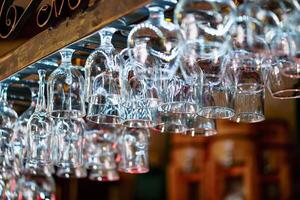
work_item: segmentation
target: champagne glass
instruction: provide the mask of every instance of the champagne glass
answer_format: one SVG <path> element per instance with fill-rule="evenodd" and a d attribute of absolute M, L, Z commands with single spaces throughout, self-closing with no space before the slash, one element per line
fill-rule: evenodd
<path fill-rule="evenodd" d="M 39 77 L 39 92 L 36 107 L 34 112 L 30 118 L 27 125 L 28 135 L 27 155 L 27 159 L 26 163 L 28 168 L 41 168 L 45 166 L 50 166 L 52 163 L 51 159 L 52 145 L 53 125 L 54 123 L 52 118 L 48 115 L 47 111 L 45 95 L 45 88 L 46 80 L 45 82 L 46 73 L 43 69 L 38 71 Z"/>
<path fill-rule="evenodd" d="M 18 118 L 15 125 L 13 138 L 12 139 L 12 144 L 14 151 L 15 157 L 16 159 L 20 159 L 20 164 L 23 165 L 26 161 L 26 147 L 28 135 L 28 131 L 27 126 L 29 120 L 32 114 L 34 113 L 38 97 L 38 88 L 32 87 L 30 87 L 31 94 L 31 98 L 32 100 L 30 105 L 28 109 L 18 117 Z"/>
<path fill-rule="evenodd" d="M 0 155 L 3 155 L 11 151 L 11 141 L 13 134 L 13 129 L 18 116 L 16 112 L 7 101 L 7 94 L 8 86 L 10 86 L 6 83 L 1 83 L 0 86 L 0 136 L 1 134 L 0 141 Z"/>
<path fill-rule="evenodd" d="M 12 139 L 14 125 L 18 117 L 17 113 L 13 109 L 7 100 L 7 96 L 8 84 L 6 83 L 0 83 L 0 141 L 0 191 L 0 195 L 1 199 L 9 199 L 16 198 L 16 194 L 17 195 L 15 186 L 16 180 L 18 173 L 18 169 L 14 170 L 14 166 L 13 157 L 11 150 L 11 137 Z"/>

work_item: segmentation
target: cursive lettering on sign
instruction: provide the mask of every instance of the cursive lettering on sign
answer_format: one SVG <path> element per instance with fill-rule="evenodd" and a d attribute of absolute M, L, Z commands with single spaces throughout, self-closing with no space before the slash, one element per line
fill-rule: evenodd
<path fill-rule="evenodd" d="M 47 4 L 42 5 L 38 11 L 36 19 L 37 23 L 37 24 L 39 27 L 43 27 L 48 24 L 49 20 L 50 20 L 51 16 L 55 16 L 57 18 L 62 15 L 62 11 L 64 7 L 66 7 L 72 11 L 73 11 L 80 7 L 80 6 L 82 2 L 81 0 L 66 0 L 68 2 L 65 2 L 65 0 L 53 0 L 51 1 L 51 5 Z M 89 0 L 85 0 L 87 1 Z"/>
<path fill-rule="evenodd" d="M 4 39 L 9 37 L 14 34 L 15 34 L 20 31 L 22 27 L 28 18 L 32 15 L 34 10 L 38 7 L 42 0 L 31 0 L 25 9 L 24 9 L 13 4 L 13 0 L 4 0 L 0 8 L 0 38 Z"/>

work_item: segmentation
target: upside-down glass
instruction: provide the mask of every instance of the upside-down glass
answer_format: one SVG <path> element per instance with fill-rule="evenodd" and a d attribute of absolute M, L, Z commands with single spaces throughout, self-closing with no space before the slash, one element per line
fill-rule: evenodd
<path fill-rule="evenodd" d="M 67 178 L 71 176 L 76 176 L 77 171 L 83 164 L 82 160 L 83 148 L 83 137 L 85 128 L 85 124 L 83 118 L 74 118 L 68 117 L 64 118 L 55 118 L 54 135 L 53 134 L 54 139 L 53 150 L 53 158 L 58 168 L 57 175 L 61 177 L 65 177 Z"/>
<path fill-rule="evenodd" d="M 64 115 L 68 115 L 72 117 L 81 117 L 85 116 L 84 85 L 84 80 L 83 76 L 80 71 L 73 66 L 71 61 L 74 50 L 70 49 L 62 49 L 60 52 L 62 60 L 60 66 L 51 73 L 48 80 L 48 97 L 47 101 L 48 111 L 52 117 L 67 117 Z"/>
<path fill-rule="evenodd" d="M 119 154 L 121 155 L 121 159 L 118 168 L 118 170 L 122 172 L 134 174 L 138 174 L 147 173 L 149 170 L 148 149 L 150 137 L 150 133 L 145 121 L 135 120 L 137 121 L 126 121 L 123 125 L 120 141 L 118 149 L 120 150 Z"/>
<path fill-rule="evenodd" d="M 27 127 L 28 121 L 33 113 L 34 113 L 37 101 L 38 93 L 38 88 L 32 87 L 30 87 L 31 95 L 32 100 L 29 108 L 19 116 L 16 122 L 14 130 L 14 134 L 12 140 L 12 145 L 15 156 L 15 159 L 19 159 L 22 166 L 26 161 L 26 149 L 28 133 Z"/>
<path fill-rule="evenodd" d="M 125 121 L 132 120 L 143 120 L 146 122 L 142 125 L 147 125 L 147 127 L 151 127 L 155 125 L 157 117 L 157 110 L 160 100 L 159 95 L 159 91 L 156 80 L 153 78 L 154 74 L 150 72 L 145 68 L 143 64 L 132 58 L 129 58 L 125 63 L 122 70 L 121 79 L 121 91 L 122 97 L 121 101 L 122 117 Z M 129 48 L 128 51 L 132 51 Z M 155 62 L 153 64 L 155 67 Z"/>
<path fill-rule="evenodd" d="M 30 118 L 27 125 L 28 135 L 28 140 L 26 148 L 27 155 L 26 164 L 26 168 L 42 168 L 46 166 L 50 166 L 52 163 L 51 158 L 52 150 L 52 144 L 53 126 L 54 124 L 52 119 L 47 112 L 46 101 L 45 96 L 45 92 L 46 80 L 45 82 L 46 73 L 43 69 L 38 71 L 39 77 L 39 92 L 36 107 L 34 112 Z"/>
<path fill-rule="evenodd" d="M 175 74 L 178 67 L 174 62 L 175 59 L 178 53 L 178 49 L 181 38 L 180 30 L 177 26 L 170 22 L 165 21 L 164 16 L 164 8 L 160 7 L 157 3 L 153 2 L 148 6 L 149 14 L 149 18 L 144 22 L 135 26 L 130 32 L 128 36 L 128 48 L 135 49 L 132 56 L 142 64 L 145 64 L 145 61 L 147 61 L 147 57 L 153 57 L 157 58 L 158 62 L 156 68 L 156 73 L 159 73 L 160 75 L 159 79 L 170 79 Z M 145 65 L 145 67 L 153 68 L 153 66 Z"/>
<path fill-rule="evenodd" d="M 272 60 L 272 66 L 268 73 L 267 82 L 267 87 L 273 98 L 282 99 L 289 99 L 300 98 L 300 87 L 299 83 L 300 77 L 300 61 L 299 63 L 300 42 L 299 38 L 300 34 L 297 32 L 279 32 L 274 38 L 271 44 L 271 49 L 273 57 Z"/>
<path fill-rule="evenodd" d="M 88 107 L 87 120 L 92 121 L 99 124 L 116 124 L 120 123 L 120 107 L 119 105 L 121 97 L 120 94 L 121 93 L 120 82 L 118 74 L 112 72 L 106 71 L 108 72 L 102 72 L 94 78 L 93 83 L 93 93 L 90 95 Z"/>
<path fill-rule="evenodd" d="M 16 175 L 19 171 L 14 170 L 13 156 L 11 150 L 10 142 L 13 134 L 13 128 L 18 116 L 11 106 L 7 101 L 7 96 L 8 84 L 4 83 L 0 83 L 0 141 L 0 195 L 1 199 L 11 199 L 16 198 L 16 194 L 17 195 L 15 186 L 16 180 Z"/>
<path fill-rule="evenodd" d="M 212 119 L 205 118 L 197 115 L 192 119 L 188 125 L 188 128 L 184 135 L 195 137 L 202 136 L 209 137 L 207 136 L 212 136 L 218 134 L 216 124 L 216 120 Z"/>
<path fill-rule="evenodd" d="M 86 61 L 85 68 L 85 85 L 86 101 L 89 102 L 90 97 L 95 93 L 94 89 L 94 79 L 98 76 L 103 72 L 109 72 L 118 71 L 118 67 L 116 64 L 116 57 L 117 53 L 111 41 L 114 33 L 117 29 L 109 27 L 104 27 L 106 28 L 101 29 L 98 33 L 100 37 L 100 45 L 95 51 L 90 54 Z"/>
<path fill-rule="evenodd" d="M 87 121 L 87 129 L 85 132 L 85 165 L 90 171 L 89 180 L 106 181 L 114 181 L 119 180 L 119 176 L 117 170 L 117 164 L 115 159 L 115 155 L 116 151 L 115 146 L 117 140 L 117 136 L 121 129 L 121 126 L 113 125 L 107 125 L 105 126 L 97 124 L 93 122 Z"/>
<path fill-rule="evenodd" d="M 214 46 L 214 48 L 210 48 L 206 50 L 206 54 L 210 56 L 210 55 L 216 51 L 222 51 L 226 50 L 229 46 L 230 42 L 230 36 L 228 33 L 235 20 L 236 12 L 236 8 L 234 3 L 230 0 L 183 0 L 178 3 L 174 12 L 174 16 L 175 22 L 180 26 L 183 33 L 183 36 L 186 41 L 196 41 L 200 42 L 204 45 L 203 48 L 210 46 L 210 47 Z"/>
<path fill-rule="evenodd" d="M 0 86 L 0 137 L 0 155 L 4 155 L 5 154 L 9 151 L 11 151 L 11 142 L 10 144 L 13 134 L 13 129 L 18 116 L 16 112 L 7 101 L 7 93 L 8 87 L 9 85 L 5 83 L 1 83 Z"/>
<path fill-rule="evenodd" d="M 201 74 L 203 74 L 203 82 L 200 86 L 202 87 L 201 94 L 201 106 L 199 107 L 198 114 L 203 117 L 207 118 L 218 119 L 226 119 L 231 118 L 234 114 L 233 104 L 232 97 L 234 90 L 233 84 L 233 80 L 229 77 L 223 64 L 224 59 L 227 51 L 214 50 L 210 50 L 210 54 L 205 53 L 207 49 L 214 49 L 214 46 L 210 47 L 208 46 L 204 48 L 202 43 L 198 41 L 190 41 L 185 44 L 179 54 L 179 59 L 181 71 L 186 81 L 192 81 Z M 189 51 L 184 50 L 189 48 Z"/>
<path fill-rule="evenodd" d="M 18 199 L 27 200 L 40 199 L 55 200 L 55 190 L 56 190 L 55 186 L 55 182 L 53 178 L 48 174 L 44 174 L 38 173 L 36 174 L 31 171 L 24 171 L 21 178 L 20 177 L 17 183 L 18 195 Z"/>
<path fill-rule="evenodd" d="M 233 120 L 237 122 L 253 123 L 263 121 L 265 118 L 264 114 L 265 80 L 265 71 L 268 70 L 268 59 L 262 59 L 254 54 L 243 50 L 233 51 L 227 58 L 225 64 L 226 68 L 230 71 L 231 74 L 234 79 L 235 84 L 234 103 L 235 115 Z"/>
<path fill-rule="evenodd" d="M 156 128 L 162 133 L 176 133 L 185 134 L 191 127 L 190 126 L 201 106 L 202 80 L 203 79 L 202 74 L 199 74 L 198 79 L 194 79 L 193 82 L 188 82 L 184 80 L 182 76 L 178 75 L 174 76 L 173 79 L 164 81 L 162 85 L 162 102 L 159 107 L 159 116 L 160 122 Z"/>
<path fill-rule="evenodd" d="M 277 15 L 273 12 L 265 9 L 259 4 L 264 2 L 263 0 L 259 3 L 255 0 L 249 0 L 238 6 L 237 11 L 236 26 L 231 32 L 237 36 L 239 36 L 235 38 L 241 41 L 245 44 L 252 47 L 255 42 L 254 37 L 260 37 L 269 43 L 276 33 L 278 27 L 282 25 Z"/>

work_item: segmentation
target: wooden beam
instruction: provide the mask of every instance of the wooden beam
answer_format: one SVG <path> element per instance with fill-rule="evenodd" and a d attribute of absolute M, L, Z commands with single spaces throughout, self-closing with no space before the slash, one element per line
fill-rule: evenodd
<path fill-rule="evenodd" d="M 56 52 L 60 49 L 78 41 L 86 37 L 119 18 L 126 15 L 151 2 L 151 0 L 101 0 L 96 2 L 94 6 L 83 13 L 79 13 L 71 18 L 64 21 L 54 28 L 45 30 L 26 42 L 16 49 L 0 57 L 0 81 L 5 79 L 32 64 Z"/>

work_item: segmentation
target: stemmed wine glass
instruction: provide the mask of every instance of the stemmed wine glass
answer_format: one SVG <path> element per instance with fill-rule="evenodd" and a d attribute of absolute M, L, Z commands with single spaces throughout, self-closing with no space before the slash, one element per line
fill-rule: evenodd
<path fill-rule="evenodd" d="M 1 170 L 0 177 L 0 188 L 1 190 L 0 195 L 1 199 L 9 198 L 15 198 L 17 194 L 16 195 L 16 190 L 15 186 L 17 176 L 19 171 L 15 168 L 13 160 L 13 156 L 11 146 L 11 139 L 13 135 L 13 131 L 14 125 L 18 117 L 17 113 L 13 110 L 12 106 L 8 103 L 7 98 L 7 92 L 9 85 L 6 83 L 0 83 L 0 141 L 0 172 Z"/>
<path fill-rule="evenodd" d="M 27 125 L 30 118 L 33 113 L 34 113 L 38 97 L 38 88 L 34 87 L 27 87 L 30 89 L 31 93 L 31 103 L 28 109 L 19 116 L 16 122 L 14 130 L 14 134 L 12 140 L 12 145 L 14 150 L 15 158 L 20 160 L 21 168 L 26 162 L 26 146 L 28 139 L 28 132 Z"/>
<path fill-rule="evenodd" d="M 28 143 L 26 147 L 27 157 L 26 164 L 26 168 L 38 168 L 49 167 L 52 163 L 51 156 L 52 148 L 53 124 L 54 124 L 53 120 L 50 116 L 47 111 L 45 93 L 45 88 L 46 80 L 45 82 L 46 73 L 43 69 L 38 71 L 39 77 L 39 90 L 37 102 L 34 112 L 30 118 L 27 125 L 28 135 Z"/>

